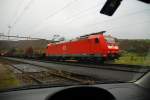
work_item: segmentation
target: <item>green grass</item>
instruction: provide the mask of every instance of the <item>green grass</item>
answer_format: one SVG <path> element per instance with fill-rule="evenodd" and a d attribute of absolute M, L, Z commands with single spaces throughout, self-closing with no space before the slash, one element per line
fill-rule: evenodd
<path fill-rule="evenodd" d="M 11 70 L 10 71 L 7 65 L 0 64 L 0 90 L 4 90 L 5 88 L 5 90 L 11 88 L 17 87 L 21 84 L 20 83 L 15 77 L 15 76 Z"/>
<path fill-rule="evenodd" d="M 113 63 L 118 64 L 125 64 L 138 65 L 146 66 L 150 67 L 150 54 L 149 54 L 146 56 L 142 56 L 135 53 L 123 52 L 125 53 L 122 53 L 121 57 L 119 59 L 115 60 L 115 62 Z"/>

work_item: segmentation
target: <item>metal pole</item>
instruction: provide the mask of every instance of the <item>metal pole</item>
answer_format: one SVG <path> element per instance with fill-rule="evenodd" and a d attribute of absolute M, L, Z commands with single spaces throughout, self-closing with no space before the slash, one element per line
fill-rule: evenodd
<path fill-rule="evenodd" d="M 11 26 L 8 26 L 9 30 L 8 28 L 8 41 L 9 39 L 10 32 L 11 30 Z"/>

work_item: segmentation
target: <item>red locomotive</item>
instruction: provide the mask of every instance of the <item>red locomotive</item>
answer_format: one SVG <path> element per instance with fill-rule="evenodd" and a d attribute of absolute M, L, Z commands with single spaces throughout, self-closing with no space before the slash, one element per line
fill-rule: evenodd
<path fill-rule="evenodd" d="M 104 31 L 102 32 L 100 32 L 87 35 L 81 36 L 81 37 L 74 40 L 73 40 L 66 42 L 53 43 L 49 43 L 46 50 L 46 57 L 53 59 L 70 59 L 83 60 L 88 61 L 86 60 L 101 61 L 108 60 L 117 58 L 119 54 L 119 48 L 113 37 L 109 36 L 105 36 L 103 35 Z"/>

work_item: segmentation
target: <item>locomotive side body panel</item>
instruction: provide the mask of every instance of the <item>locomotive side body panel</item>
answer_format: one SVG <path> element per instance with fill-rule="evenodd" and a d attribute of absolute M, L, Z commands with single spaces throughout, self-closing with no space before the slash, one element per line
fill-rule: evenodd
<path fill-rule="evenodd" d="M 101 57 L 105 57 L 107 54 L 107 49 L 108 51 L 107 44 L 103 35 L 102 34 L 100 35 L 91 36 L 88 38 L 91 38 L 92 42 L 91 47 L 92 45 L 92 53 L 95 55 L 100 55 Z"/>
<path fill-rule="evenodd" d="M 73 55 L 85 55 L 90 54 L 91 50 L 91 43 L 89 39 L 84 39 L 82 40 L 70 42 L 68 42 L 67 49 L 67 54 L 70 55 L 70 54 Z"/>
<path fill-rule="evenodd" d="M 99 36 L 88 37 L 90 38 L 85 38 L 75 41 L 71 41 L 63 43 L 55 44 L 49 44 L 46 53 L 47 51 L 47 56 L 50 55 L 50 56 L 53 55 L 65 55 L 65 56 L 69 55 L 73 56 L 74 55 L 101 55 L 103 53 L 103 49 L 107 47 L 105 46 L 100 46 L 103 45 L 107 45 L 104 42 L 103 36 L 97 35 Z"/>
<path fill-rule="evenodd" d="M 71 41 L 60 43 L 55 43 L 57 44 L 52 43 L 48 44 L 48 46 L 46 50 L 46 55 L 47 57 L 60 58 L 74 58 L 81 59 L 86 58 L 90 59 L 89 58 L 95 59 L 99 58 L 97 59 L 107 59 L 110 54 L 110 49 L 108 47 L 108 43 L 103 34 L 98 34 L 94 35 L 91 35 L 87 37 L 83 37 L 79 39 Z"/>
<path fill-rule="evenodd" d="M 84 55 L 91 54 L 91 48 L 92 50 L 91 46 L 91 42 L 92 44 L 91 40 L 87 39 L 82 39 L 84 40 L 75 41 L 65 42 L 67 43 L 55 44 L 49 45 L 46 52 L 47 56 L 50 55 L 48 56 L 54 55 L 58 55 L 62 56 L 60 55 L 64 56 L 62 55 L 66 56 L 69 55 L 67 56 L 80 55 Z"/>

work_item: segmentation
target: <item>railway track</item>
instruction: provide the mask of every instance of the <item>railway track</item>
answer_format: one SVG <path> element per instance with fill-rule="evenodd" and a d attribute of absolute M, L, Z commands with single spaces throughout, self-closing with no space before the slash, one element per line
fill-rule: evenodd
<path fill-rule="evenodd" d="M 62 85 L 66 84 L 70 85 L 71 84 L 94 84 L 96 81 L 90 78 L 90 80 L 88 77 L 80 75 L 75 74 L 60 70 L 51 69 L 39 66 L 26 63 L 23 63 L 19 64 L 21 63 L 13 64 L 12 62 L 8 61 L 4 63 L 10 66 L 12 71 L 16 74 L 16 76 L 20 77 L 19 80 L 25 80 L 31 83 L 32 84 L 40 84 L 38 85 L 47 84 L 52 84 L 52 85 L 56 84 L 60 85 L 58 84 L 64 84 Z M 25 84 L 26 86 L 26 83 Z"/>
<path fill-rule="evenodd" d="M 27 72 L 23 71 L 23 70 L 18 68 L 13 65 L 9 65 L 12 67 L 18 71 L 19 71 L 20 74 L 26 74 L 27 77 L 31 79 L 37 83 L 38 84 L 42 84 L 44 83 L 40 80 L 31 75 L 31 73 L 28 73 L 27 75 Z"/>
<path fill-rule="evenodd" d="M 138 65 L 134 65 L 120 64 L 105 64 L 93 63 L 85 62 L 87 63 L 83 62 L 79 62 L 67 61 L 57 61 L 43 60 L 35 59 L 31 59 L 29 60 L 43 62 L 49 63 L 60 64 L 67 65 L 71 65 L 79 67 L 84 67 L 91 68 L 102 69 L 113 70 L 124 71 L 131 72 L 140 73 L 144 73 L 150 70 L 150 68 L 149 70 L 147 66 L 146 66 L 142 68 L 140 68 L 142 67 Z"/>
<path fill-rule="evenodd" d="M 138 78 L 143 74 L 148 71 L 150 70 L 145 68 L 140 68 L 140 69 L 133 66 L 134 68 L 129 67 L 125 66 L 123 66 L 117 65 L 119 66 L 114 65 L 108 66 L 110 65 L 101 65 L 87 64 L 67 62 L 61 62 L 49 61 L 37 60 L 29 59 L 31 60 L 26 59 L 10 58 L 5 58 L 5 59 L 17 61 L 27 63 L 34 65 L 37 65 L 44 68 L 53 69 L 62 71 L 71 73 L 80 75 L 89 76 L 96 79 L 101 80 L 101 79 L 108 80 L 115 80 L 119 82 L 120 81 L 134 81 Z"/>

